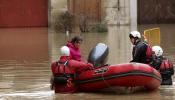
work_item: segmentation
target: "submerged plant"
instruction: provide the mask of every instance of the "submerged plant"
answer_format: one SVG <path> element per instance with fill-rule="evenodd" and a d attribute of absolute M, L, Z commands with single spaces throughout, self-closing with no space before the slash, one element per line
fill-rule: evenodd
<path fill-rule="evenodd" d="M 107 32 L 108 30 L 107 25 L 104 23 L 98 23 L 92 26 L 91 27 L 90 31 L 93 32 Z"/>
<path fill-rule="evenodd" d="M 62 32 L 66 33 L 66 31 L 72 32 L 72 31 L 74 24 L 74 15 L 69 13 L 68 11 L 64 12 L 63 12 L 57 16 L 55 21 L 54 24 L 54 29 L 58 32 Z"/>

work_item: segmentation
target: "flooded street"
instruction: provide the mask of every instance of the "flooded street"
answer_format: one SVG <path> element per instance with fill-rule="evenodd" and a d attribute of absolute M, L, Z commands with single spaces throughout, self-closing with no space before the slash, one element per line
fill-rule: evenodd
<path fill-rule="evenodd" d="M 10 29 L 6 28 L 4 29 L 0 29 L 0 82 L 0 99 L 3 100 L 25 100 L 34 98 L 35 99 L 39 99 L 49 98 L 51 97 L 47 95 L 52 95 L 53 93 L 49 90 L 49 86 L 50 70 L 49 65 L 48 44 L 48 32 L 47 28 L 24 28 Z"/>
<path fill-rule="evenodd" d="M 49 81 L 51 76 L 50 65 L 51 62 L 57 60 L 60 55 L 59 48 L 63 45 L 74 36 L 79 34 L 75 33 L 67 35 L 62 33 L 56 33 L 52 30 L 48 30 L 47 28 L 18 28 L 10 29 L 6 28 L 4 29 L 0 29 L 0 100 L 89 100 L 87 99 L 96 100 L 143 100 L 171 100 L 175 99 L 175 82 L 173 86 L 161 86 L 158 90 L 150 92 L 144 91 L 145 90 L 136 89 L 132 92 L 122 89 L 118 88 L 108 92 L 92 93 L 87 93 L 63 94 L 55 94 L 54 91 L 50 90 L 50 85 Z M 108 33 L 85 33 L 80 35 L 83 37 L 83 43 L 81 46 L 82 56 L 84 60 L 86 60 L 90 51 L 97 43 L 102 42 L 109 46 L 109 55 L 107 63 L 112 65 L 115 64 L 130 62 L 131 58 L 131 53 L 132 47 L 128 35 L 131 27 L 125 26 L 119 26 L 121 27 L 113 26 L 108 27 L 109 31 Z M 138 29 L 141 33 L 145 29 L 159 26 L 161 30 L 161 45 L 164 50 L 166 57 L 170 59 L 175 66 L 175 30 L 175 25 L 150 25 L 148 26 L 139 26 Z"/>

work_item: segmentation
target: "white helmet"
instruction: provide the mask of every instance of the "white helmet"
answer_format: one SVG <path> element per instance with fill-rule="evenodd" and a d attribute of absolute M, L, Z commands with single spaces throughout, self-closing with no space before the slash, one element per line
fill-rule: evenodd
<path fill-rule="evenodd" d="M 70 51 L 68 47 L 66 46 L 62 46 L 60 49 L 61 55 L 68 56 L 70 55 Z"/>
<path fill-rule="evenodd" d="M 153 46 L 152 49 L 152 51 L 154 51 L 156 56 L 158 57 L 163 55 L 163 51 L 161 47 L 159 46 Z"/>
<path fill-rule="evenodd" d="M 136 38 L 141 38 L 141 36 L 140 32 L 136 31 L 131 31 L 129 35 L 131 38 L 131 36 L 135 38 L 138 37 Z"/>

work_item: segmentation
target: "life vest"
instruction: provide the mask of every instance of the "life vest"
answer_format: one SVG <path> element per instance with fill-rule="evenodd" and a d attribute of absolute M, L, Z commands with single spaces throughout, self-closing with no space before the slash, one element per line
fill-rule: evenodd
<path fill-rule="evenodd" d="M 146 62 L 149 63 L 151 62 L 152 54 L 152 47 L 148 44 L 144 43 L 147 45 L 146 54 Z"/>
<path fill-rule="evenodd" d="M 74 74 L 74 72 L 69 69 L 67 65 L 68 65 L 68 61 L 63 62 L 56 61 L 55 63 L 54 61 L 51 65 L 51 67 L 53 75 L 57 75 L 70 74 Z"/>
<path fill-rule="evenodd" d="M 174 70 L 172 62 L 171 63 L 168 59 L 164 59 L 161 64 L 160 67 L 160 69 L 159 69 L 162 74 L 168 74 L 173 75 L 174 74 Z"/>
<path fill-rule="evenodd" d="M 77 88 L 77 87 L 78 86 L 74 85 L 74 81 L 75 75 L 76 75 L 74 71 L 70 69 L 69 64 L 68 64 L 70 60 L 67 59 L 67 57 L 62 56 L 59 61 L 54 62 L 51 64 L 51 68 L 53 76 L 52 83 L 52 88 L 54 88 L 56 94 L 57 93 L 69 93 L 76 92 Z"/>
<path fill-rule="evenodd" d="M 65 84 L 69 81 L 67 80 L 71 80 L 74 79 L 76 74 L 72 71 L 69 69 L 67 65 L 68 65 L 68 61 L 64 61 L 66 62 L 53 62 L 51 66 L 52 71 L 54 78 L 53 77 L 53 82 L 59 84 Z"/>
<path fill-rule="evenodd" d="M 51 65 L 52 74 L 54 75 L 59 73 L 59 71 L 58 62 L 56 61 L 54 62 L 52 62 Z"/>

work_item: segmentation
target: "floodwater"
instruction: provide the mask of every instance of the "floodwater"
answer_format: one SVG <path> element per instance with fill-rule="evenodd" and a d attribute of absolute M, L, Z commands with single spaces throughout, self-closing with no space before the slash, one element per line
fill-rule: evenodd
<path fill-rule="evenodd" d="M 132 47 L 128 37 L 128 34 L 131 28 L 127 26 L 119 26 L 121 27 L 113 26 L 109 26 L 109 33 L 92 33 L 76 34 L 78 33 L 69 34 L 57 33 L 52 30 L 48 30 L 47 28 L 16 28 L 10 29 L 6 28 L 4 29 L 0 29 L 0 100 L 85 100 L 89 99 L 94 100 L 142 100 L 140 99 L 149 100 L 171 100 L 175 99 L 175 86 L 162 86 L 157 90 L 149 92 L 142 89 L 135 89 L 131 91 L 123 88 L 117 88 L 102 92 L 90 93 L 86 93 L 62 94 L 55 94 L 54 91 L 50 90 L 50 85 L 49 81 L 51 76 L 50 65 L 51 61 L 57 60 L 60 55 L 59 48 L 63 45 L 75 35 L 81 35 L 83 38 L 83 43 L 81 46 L 82 56 L 84 60 L 86 60 L 90 51 L 97 43 L 101 42 L 107 44 L 109 47 L 109 55 L 107 63 L 112 65 L 115 64 L 130 62 L 131 58 L 131 53 Z M 167 56 L 175 65 L 175 33 L 175 25 L 149 25 L 147 26 L 139 26 L 138 28 L 142 33 L 144 29 L 155 27 L 161 27 L 161 45 L 164 50 L 166 58 Z"/>

